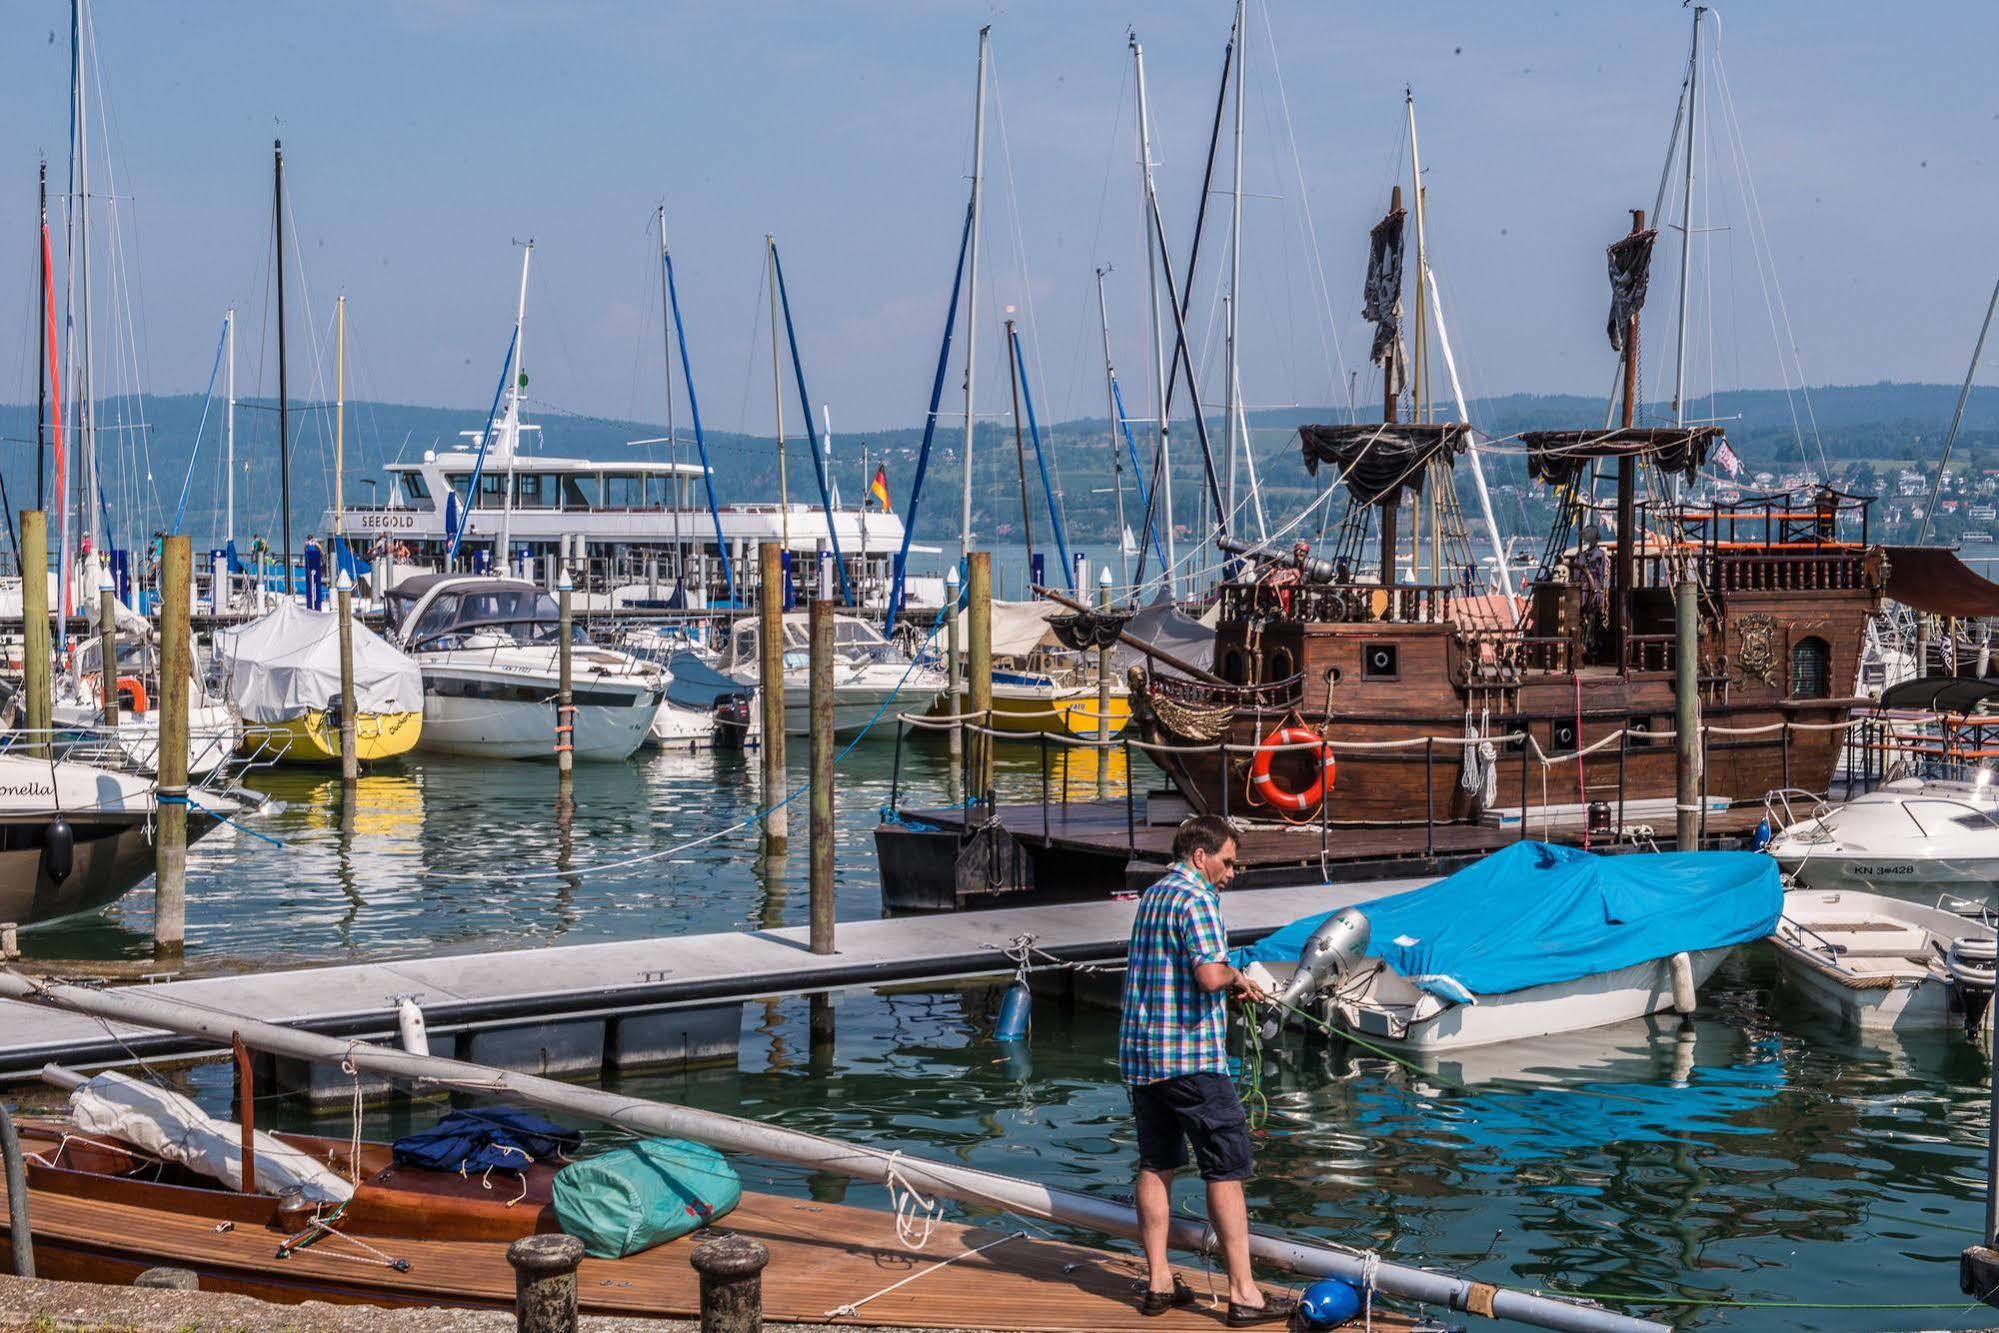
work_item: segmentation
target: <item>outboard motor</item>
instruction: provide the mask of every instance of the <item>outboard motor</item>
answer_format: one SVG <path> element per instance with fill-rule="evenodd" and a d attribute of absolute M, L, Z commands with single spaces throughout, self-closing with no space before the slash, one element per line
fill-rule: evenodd
<path fill-rule="evenodd" d="M 1317 992 L 1327 979 L 1340 977 L 1353 969 L 1364 958 L 1371 939 L 1371 926 L 1366 916 L 1356 908 L 1348 907 L 1335 912 L 1316 928 L 1301 947 L 1297 969 L 1263 1024 L 1262 1035 L 1265 1040 L 1274 1039 L 1283 1026 L 1285 1006 L 1297 1007 Z"/>

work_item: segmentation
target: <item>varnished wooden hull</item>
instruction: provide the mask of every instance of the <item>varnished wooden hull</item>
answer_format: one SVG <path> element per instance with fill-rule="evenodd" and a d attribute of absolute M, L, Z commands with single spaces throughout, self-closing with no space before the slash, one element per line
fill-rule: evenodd
<path fill-rule="evenodd" d="M 364 1146 L 365 1180 L 332 1235 L 279 1259 L 273 1199 L 101 1174 L 112 1156 L 70 1143 L 66 1159 L 97 1170 L 61 1170 L 30 1163 L 30 1210 L 40 1277 L 126 1285 L 144 1268 L 165 1265 L 194 1270 L 202 1288 L 274 1301 L 511 1308 L 516 1279 L 504 1256 L 508 1239 L 557 1228 L 548 1201 L 551 1170 L 536 1166 L 516 1207 L 507 1207 L 519 1184 L 498 1172 L 485 1190 L 479 1177 L 385 1167 L 386 1148 Z M 717 1229 L 758 1239 L 772 1252 L 762 1292 L 764 1315 L 773 1322 L 827 1322 L 832 1310 L 860 1305 L 845 1321 L 861 1325 L 978 1327 L 1000 1330 L 1202 1330 L 1216 1327 L 1213 1312 L 1195 1308 L 1149 1319 L 1138 1314 L 1131 1289 L 1143 1266 L 1128 1256 L 945 1223 L 937 1224 L 921 1254 L 899 1244 L 893 1214 L 841 1204 L 748 1193 Z M 578 1274 L 579 1309 L 586 1315 L 694 1318 L 699 1310 L 698 1278 L 687 1260 L 699 1234 L 620 1260 L 585 1260 Z M 21 1134 L 28 1152 L 53 1157 L 58 1136 L 28 1123 Z M 346 1143 L 298 1139 L 340 1165 Z M 0 1262 L 12 1263 L 4 1210 L 0 1210 Z M 943 1260 L 957 1260 L 893 1291 L 883 1290 Z M 1407 1329 L 1409 1323 L 1377 1317 L 1377 1327 Z M 1203 1291 L 1201 1274 L 1189 1271 L 1188 1282 Z"/>

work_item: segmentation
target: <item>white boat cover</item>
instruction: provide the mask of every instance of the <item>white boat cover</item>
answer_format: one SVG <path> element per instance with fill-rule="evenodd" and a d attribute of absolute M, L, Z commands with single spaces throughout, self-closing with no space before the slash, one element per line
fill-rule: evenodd
<path fill-rule="evenodd" d="M 281 724 L 335 705 L 340 694 L 339 618 L 334 611 L 313 612 L 294 602 L 282 602 L 269 614 L 245 625 L 215 633 L 215 651 L 227 693 L 248 723 Z M 421 712 L 423 706 L 422 675 L 414 662 L 356 619 L 353 625 L 354 669 L 357 712 L 380 714 Z"/>
<path fill-rule="evenodd" d="M 210 1117 L 191 1100 L 175 1092 L 110 1070 L 96 1075 L 70 1094 L 70 1117 L 80 1135 L 109 1138 L 216 1179 L 232 1190 L 241 1191 L 240 1126 Z M 341 1204 L 352 1196 L 355 1187 L 304 1151 L 258 1131 L 254 1137 L 257 1193 L 274 1196 L 295 1185 L 311 1200 Z"/>
<path fill-rule="evenodd" d="M 1047 624 L 1049 615 L 1065 613 L 1066 608 L 1048 600 L 1006 601 L 995 599 L 990 602 L 991 651 L 993 658 L 1025 657 L 1039 647 L 1054 645 L 1056 641 Z M 969 611 L 962 609 L 958 612 L 961 643 L 969 644 Z"/>

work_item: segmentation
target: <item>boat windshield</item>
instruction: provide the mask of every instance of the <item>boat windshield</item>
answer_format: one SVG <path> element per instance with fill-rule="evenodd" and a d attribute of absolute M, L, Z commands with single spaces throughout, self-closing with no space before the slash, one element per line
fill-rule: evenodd
<path fill-rule="evenodd" d="M 410 646 L 437 650 L 465 646 L 486 646 L 497 637 L 524 644 L 543 644 L 556 642 L 559 631 L 559 610 L 553 598 L 541 590 L 525 585 L 493 584 L 440 594 L 423 612 L 409 632 Z M 579 642 L 587 641 L 578 628 L 574 638 Z"/>

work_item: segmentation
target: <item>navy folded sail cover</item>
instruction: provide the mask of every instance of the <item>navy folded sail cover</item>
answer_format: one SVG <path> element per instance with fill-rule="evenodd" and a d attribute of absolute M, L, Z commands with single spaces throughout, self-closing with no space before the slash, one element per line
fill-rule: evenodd
<path fill-rule="evenodd" d="M 523 1170 L 534 1162 L 572 1153 L 581 1145 L 581 1134 L 514 1108 L 495 1107 L 451 1112 L 431 1128 L 400 1137 L 392 1145 L 393 1162 L 399 1166 L 464 1173 L 481 1173 L 490 1169 Z"/>
<path fill-rule="evenodd" d="M 1581 978 L 1690 951 L 1728 946 L 1762 938 L 1774 931 L 1782 910 L 1782 887 L 1775 861 L 1749 852 L 1656 853 L 1603 856 L 1573 848 L 1523 840 L 1430 886 L 1359 905 L 1371 926 L 1370 953 L 1422 988 L 1447 998 L 1501 994 Z M 1331 911 L 1300 919 L 1234 954 L 1238 961 L 1295 962 L 1305 941 Z"/>

